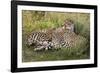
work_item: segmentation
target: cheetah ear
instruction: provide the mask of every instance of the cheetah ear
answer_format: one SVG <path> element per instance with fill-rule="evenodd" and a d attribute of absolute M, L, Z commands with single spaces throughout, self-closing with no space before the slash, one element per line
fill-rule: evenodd
<path fill-rule="evenodd" d="M 71 22 L 73 24 L 74 23 L 73 20 L 70 19 L 69 22 Z"/>

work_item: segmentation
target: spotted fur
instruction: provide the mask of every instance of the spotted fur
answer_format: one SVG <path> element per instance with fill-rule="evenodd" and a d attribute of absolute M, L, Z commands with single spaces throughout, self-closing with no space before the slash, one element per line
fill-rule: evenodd
<path fill-rule="evenodd" d="M 78 46 L 76 45 L 81 45 L 85 43 L 83 42 L 87 40 L 83 37 L 76 34 L 75 35 L 74 28 L 74 24 L 72 22 L 68 22 L 67 19 L 62 26 L 58 28 L 47 30 L 45 32 L 43 31 L 39 32 L 41 31 L 37 32 L 33 32 L 30 36 L 29 34 L 28 41 L 28 45 L 30 45 L 35 44 L 36 48 L 34 49 L 35 51 L 40 50 L 46 49 L 44 50 L 52 49 L 56 49 L 64 47 L 65 48 L 70 48 Z"/>

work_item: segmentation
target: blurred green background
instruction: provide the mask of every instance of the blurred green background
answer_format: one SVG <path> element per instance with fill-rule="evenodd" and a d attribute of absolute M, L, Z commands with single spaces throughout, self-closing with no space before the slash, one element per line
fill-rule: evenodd
<path fill-rule="evenodd" d="M 90 42 L 90 14 L 88 13 L 83 13 L 67 12 L 66 13 L 60 12 L 52 12 L 38 11 L 26 10 L 22 10 L 22 34 L 23 32 L 22 37 L 22 61 L 25 62 L 41 61 L 46 61 L 61 60 L 71 60 L 75 59 L 73 60 L 80 59 L 85 59 L 89 58 Z M 83 41 L 83 44 L 87 43 L 85 44 L 87 45 L 80 46 L 80 43 L 77 47 L 75 47 L 71 49 L 63 49 L 56 51 L 45 51 L 35 52 L 33 47 L 27 47 L 26 42 L 27 42 L 26 39 L 29 34 L 33 31 L 35 31 L 47 29 L 60 27 L 60 26 L 65 22 L 63 21 L 67 19 L 69 19 L 73 21 L 75 28 L 75 33 L 78 35 L 85 37 L 88 41 L 84 43 Z M 79 49 L 83 49 L 86 48 L 87 50 L 83 53 L 77 55 L 76 53 L 79 51 L 75 50 L 75 48 L 76 48 L 76 50 L 78 46 L 78 50 Z M 73 52 L 75 53 L 72 53 Z"/>

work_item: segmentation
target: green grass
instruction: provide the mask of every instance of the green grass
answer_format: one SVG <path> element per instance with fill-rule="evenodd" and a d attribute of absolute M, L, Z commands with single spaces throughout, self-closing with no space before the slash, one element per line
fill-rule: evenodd
<path fill-rule="evenodd" d="M 83 53 L 79 54 L 77 54 L 77 50 L 76 52 L 75 47 L 73 51 L 70 47 L 70 49 L 66 48 L 65 48 L 57 50 L 53 50 L 41 51 L 37 51 L 37 52 L 33 50 L 35 49 L 31 47 L 29 48 L 25 47 L 24 49 L 23 47 L 23 60 L 21 61 L 26 62 L 40 61 L 49 61 L 62 60 L 74 60 L 81 59 L 85 59 L 89 58 L 88 52 Z"/>
<path fill-rule="evenodd" d="M 22 42 L 23 46 L 22 44 L 22 61 L 25 62 L 42 61 L 46 61 L 63 60 L 70 60 L 85 59 L 89 58 L 90 42 L 89 44 L 90 40 L 90 14 L 86 13 L 69 13 L 53 12 L 39 12 L 35 11 L 23 10 L 22 13 L 22 19 L 23 29 L 22 34 L 23 32 L 22 40 L 23 38 Z M 75 33 L 86 38 L 89 41 L 87 41 L 83 44 L 79 44 L 75 47 L 71 48 L 63 48 L 59 50 L 53 50 L 43 51 L 39 51 L 35 52 L 33 47 L 28 47 L 26 44 L 27 41 L 26 40 L 27 36 L 33 31 L 36 31 L 44 29 L 55 28 L 60 27 L 66 19 L 71 19 L 75 25 Z M 79 53 L 80 51 L 84 49 L 85 47 L 86 51 Z M 79 42 L 79 40 L 76 41 Z"/>

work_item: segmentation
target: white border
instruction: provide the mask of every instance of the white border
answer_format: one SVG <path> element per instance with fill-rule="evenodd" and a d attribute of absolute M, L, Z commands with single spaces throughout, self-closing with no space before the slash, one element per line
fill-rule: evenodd
<path fill-rule="evenodd" d="M 18 62 L 17 60 L 18 68 L 33 67 L 49 66 L 66 65 L 71 65 L 86 64 L 93 64 L 94 62 L 94 10 L 90 9 L 83 9 L 69 8 L 64 8 L 50 7 L 44 7 L 40 6 L 42 7 L 38 6 L 27 6 L 19 5 L 18 8 L 18 13 L 17 11 L 18 20 L 17 18 L 18 22 L 17 20 L 18 24 L 18 32 L 17 30 L 18 34 L 18 38 L 16 39 L 18 39 L 18 43 L 17 44 L 18 48 L 16 49 L 18 49 L 17 56 L 18 60 L 17 58 Z M 22 63 L 22 10 L 29 10 L 44 11 L 52 11 L 67 12 L 79 12 L 86 13 L 90 13 L 90 25 L 91 23 L 90 28 L 90 32 L 91 30 L 90 35 L 90 41 L 91 39 L 90 44 L 90 49 L 91 47 L 90 52 L 90 59 L 78 60 L 72 60 L 58 61 L 52 61 L 38 62 L 30 62 Z"/>

